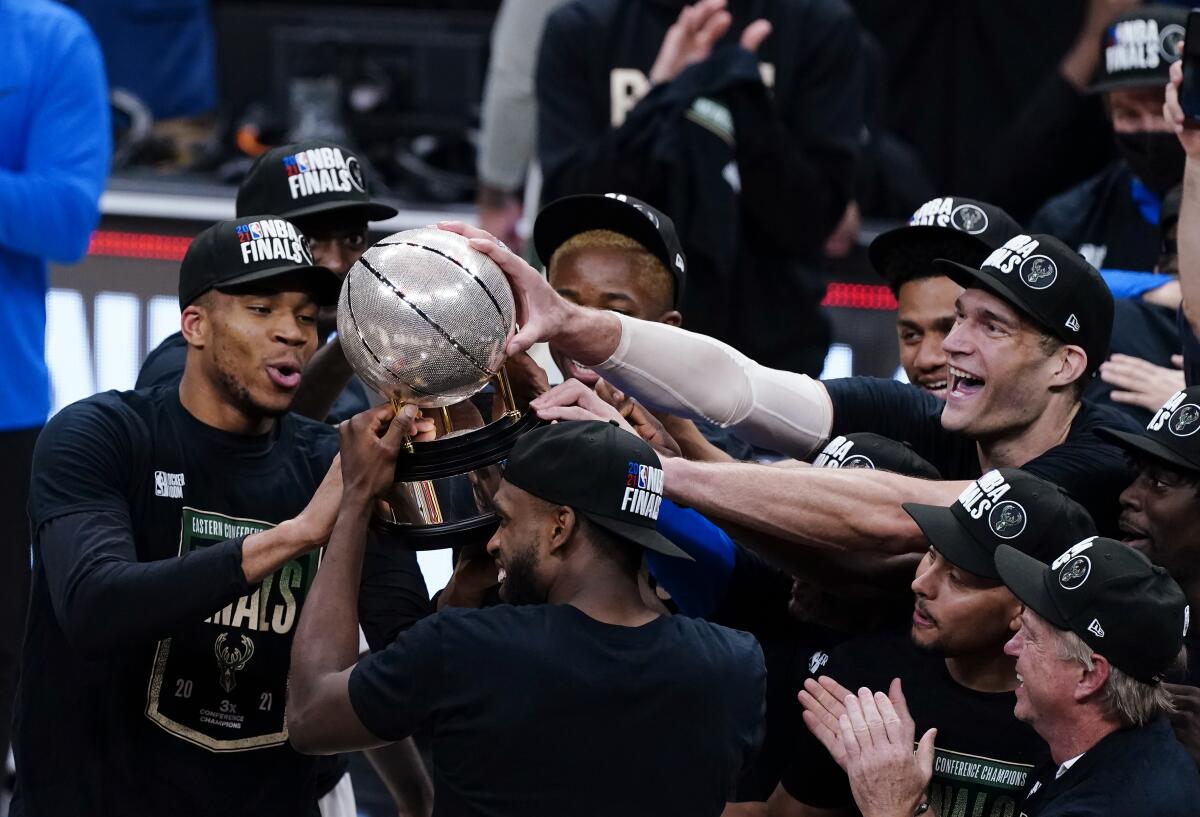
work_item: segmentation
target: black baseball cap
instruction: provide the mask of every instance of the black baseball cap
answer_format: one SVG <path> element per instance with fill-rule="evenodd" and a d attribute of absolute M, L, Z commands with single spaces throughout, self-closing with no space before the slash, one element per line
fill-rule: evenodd
<path fill-rule="evenodd" d="M 1007 545 L 1035 558 L 1048 559 L 1059 552 L 1063 542 L 1079 540 L 1096 534 L 1094 522 L 1086 511 L 1059 487 L 1019 469 L 1006 468 L 989 471 L 971 484 L 950 507 L 905 503 L 901 506 L 920 527 L 931 545 L 949 562 L 975 575 L 996 580 L 1001 578 L 994 565 L 994 553 L 1000 545 Z"/>
<path fill-rule="evenodd" d="M 190 244 L 181 263 L 179 278 L 179 303 L 182 310 L 211 288 L 223 290 L 283 276 L 300 276 L 317 305 L 336 304 L 341 286 L 341 279 L 326 267 L 314 265 L 307 239 L 293 223 L 273 215 L 253 215 L 236 219 L 217 222 L 197 235 Z"/>
<path fill-rule="evenodd" d="M 996 550 L 996 567 L 1002 579 L 1017 598 L 1057 628 L 1073 632 L 1123 672 L 1144 683 L 1157 684 L 1176 659 L 1190 620 L 1188 603 L 1180 587 L 1163 568 L 1152 564 L 1144 554 L 1118 541 L 1100 537 L 1090 537 L 1069 548 L 1048 565 L 1005 544 Z"/>
<path fill-rule="evenodd" d="M 239 216 L 251 213 L 276 213 L 290 220 L 305 220 L 318 215 L 361 215 L 365 221 L 385 220 L 399 214 L 396 208 L 371 199 L 361 162 L 350 150 L 336 143 L 322 140 L 312 140 L 284 145 L 267 151 L 256 159 L 239 187 L 235 209 Z"/>
<path fill-rule="evenodd" d="M 1096 428 L 1097 435 L 1114 443 L 1132 453 L 1146 456 L 1188 473 L 1200 473 L 1200 423 L 1200 385 L 1188 387 L 1173 394 L 1156 413 L 1144 431 L 1136 433 L 1107 428 Z"/>
<path fill-rule="evenodd" d="M 856 468 L 885 471 L 919 478 L 937 480 L 942 478 L 937 468 L 916 453 L 908 444 L 869 432 L 857 432 L 832 438 L 811 461 L 812 466 L 826 468 Z"/>
<path fill-rule="evenodd" d="M 1162 88 L 1167 83 L 1170 65 L 1180 58 L 1178 47 L 1185 37 L 1188 9 L 1176 6 L 1145 5 L 1121 14 L 1105 29 L 1100 46 L 1100 58 L 1098 70 L 1088 91 L 1098 93 L 1125 88 L 1155 87 Z"/>
<path fill-rule="evenodd" d="M 596 524 L 624 539 L 665 555 L 689 559 L 693 558 L 655 530 L 663 492 L 663 473 L 660 460 L 652 448 L 640 438 L 618 427 L 615 422 L 587 421 L 569 421 L 539 427 L 522 436 L 511 451 L 503 477 L 510 484 L 551 503 L 569 506 Z"/>
<path fill-rule="evenodd" d="M 1088 374 L 1094 373 L 1107 356 L 1114 313 L 1113 297 L 1102 277 L 1083 257 L 1055 237 L 1043 234 L 1021 234 L 1011 238 L 988 256 L 978 268 L 947 259 L 937 259 L 935 264 L 945 270 L 947 275 L 965 288 L 979 288 L 997 296 L 1031 319 L 1043 329 L 1068 344 L 1080 346 L 1087 354 Z"/>
<path fill-rule="evenodd" d="M 963 197 L 943 196 L 926 202 L 914 212 L 907 225 L 881 233 L 868 246 L 868 257 L 875 271 L 895 289 L 913 276 L 927 271 L 936 257 L 944 256 L 948 247 L 954 247 L 952 260 L 972 266 L 979 266 L 992 251 L 998 248 L 1011 237 L 1022 232 L 1020 225 L 1002 209 L 986 202 Z M 922 247 L 928 247 L 926 253 L 921 253 Z"/>
<path fill-rule="evenodd" d="M 548 204 L 538 213 L 533 230 L 534 246 L 538 256 L 548 265 L 555 251 L 575 235 L 591 230 L 608 230 L 632 239 L 640 244 L 661 261 L 675 278 L 674 307 L 680 304 L 686 281 L 686 258 L 671 219 L 659 210 L 633 196 L 617 193 L 585 194 L 563 197 Z"/>

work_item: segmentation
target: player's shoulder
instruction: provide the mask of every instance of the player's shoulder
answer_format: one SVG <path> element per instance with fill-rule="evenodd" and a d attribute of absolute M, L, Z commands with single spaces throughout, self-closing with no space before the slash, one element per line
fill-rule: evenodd
<path fill-rule="evenodd" d="M 1142 426 L 1126 413 L 1118 410 L 1112 406 L 1085 399 L 1081 401 L 1080 408 L 1072 427 L 1072 436 L 1079 434 L 1092 434 L 1096 429 L 1105 428 L 1136 433 L 1142 431 Z"/>
<path fill-rule="evenodd" d="M 147 389 L 122 391 L 112 390 L 98 393 L 69 404 L 51 418 L 47 424 L 47 430 L 56 430 L 81 425 L 87 426 L 97 424 L 126 426 L 132 428 L 148 428 L 153 416 L 163 410 L 168 393 L 168 387 L 159 386 Z"/>
<path fill-rule="evenodd" d="M 33 36 L 51 36 L 76 35 L 91 36 L 88 24 L 78 11 L 54 0 L 0 0 L 0 19 L 4 19 L 16 27 L 23 28 L 26 34 Z"/>

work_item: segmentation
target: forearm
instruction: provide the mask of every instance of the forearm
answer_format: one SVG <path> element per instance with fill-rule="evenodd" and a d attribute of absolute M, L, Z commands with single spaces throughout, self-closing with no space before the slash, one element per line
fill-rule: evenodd
<path fill-rule="evenodd" d="M 744 441 L 804 459 L 828 437 L 833 421 L 833 408 L 823 386 L 805 375 L 763 367 L 731 347 L 713 339 L 664 324 L 646 322 L 609 313 L 609 321 L 615 321 L 616 341 L 608 358 L 602 361 L 574 358 L 595 368 L 611 383 L 653 409 L 730 428 Z M 604 349 L 597 346 L 590 350 L 594 353 Z"/>
<path fill-rule="evenodd" d="M 310 531 L 298 520 L 288 520 L 272 528 L 246 537 L 241 548 L 241 566 L 247 585 L 257 584 L 296 557 L 321 544 Z"/>
<path fill-rule="evenodd" d="M 353 375 L 353 371 L 342 350 L 339 337 L 334 337 L 315 353 L 306 368 L 300 385 L 290 408 L 298 414 L 323 422 L 330 413 L 340 394 L 346 387 Z"/>
<path fill-rule="evenodd" d="M 1188 158 L 1185 167 L 1183 193 L 1178 231 L 1179 278 L 1183 296 L 1184 313 L 1194 333 L 1200 335 L 1200 159 Z"/>
<path fill-rule="evenodd" d="M 365 750 L 364 754 L 388 790 L 399 809 L 400 817 L 427 817 L 432 813 L 433 787 L 428 772 L 411 736 L 396 743 Z"/>
<path fill-rule="evenodd" d="M 241 570 L 243 540 L 230 539 L 171 558 L 145 562 L 138 562 L 124 521 L 104 514 L 81 513 L 49 521 L 40 530 L 37 545 L 55 611 L 68 640 L 82 655 L 101 659 L 113 653 L 154 642 L 210 616 L 248 592 L 250 587 Z"/>
<path fill-rule="evenodd" d="M 345 495 L 335 525 L 315 580 L 306 598 L 293 643 L 289 688 L 289 705 L 303 712 L 309 704 L 312 690 L 324 676 L 341 672 L 354 664 L 358 656 L 358 595 L 371 507 L 370 498 Z"/>
<path fill-rule="evenodd" d="M 922 480 L 883 472 L 809 468 L 781 469 L 753 464 L 718 464 L 696 463 L 676 458 L 663 461 L 666 493 L 674 501 L 693 508 L 721 525 L 725 521 L 785 542 L 843 550 L 873 550 L 893 554 L 919 551 L 926 546 L 922 532 L 900 506 L 905 502 L 950 505 L 968 483 Z"/>

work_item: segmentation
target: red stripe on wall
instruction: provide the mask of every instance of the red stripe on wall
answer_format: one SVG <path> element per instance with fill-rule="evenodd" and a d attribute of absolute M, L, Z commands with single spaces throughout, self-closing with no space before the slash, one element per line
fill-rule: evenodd
<path fill-rule="evenodd" d="M 191 240 L 190 236 L 178 236 L 105 230 L 97 230 L 92 235 L 88 251 L 90 255 L 122 258 L 176 262 L 181 261 Z M 829 284 L 822 304 L 827 307 L 875 310 L 895 310 L 896 302 L 887 286 L 836 282 Z"/>

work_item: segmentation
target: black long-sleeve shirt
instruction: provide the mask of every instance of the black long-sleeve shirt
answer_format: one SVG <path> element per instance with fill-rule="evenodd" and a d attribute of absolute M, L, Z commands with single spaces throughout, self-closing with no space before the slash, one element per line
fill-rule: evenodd
<path fill-rule="evenodd" d="M 285 717 L 291 638 L 321 557 L 317 550 L 291 560 L 256 586 L 247 585 L 240 562 L 245 537 L 297 516 L 311 499 L 337 451 L 334 429 L 288 413 L 265 436 L 228 434 L 200 423 L 181 406 L 176 388 L 162 387 L 143 391 L 103 393 L 72 405 L 51 420 L 37 443 L 29 510 L 34 538 L 34 573 L 14 743 L 19 765 L 17 802 L 23 815 L 227 814 L 286 815 L 314 814 L 324 760 L 302 756 L 288 746 Z M 412 552 L 380 543 L 369 543 L 360 604 L 363 629 L 376 649 L 428 611 L 428 595 Z"/>

